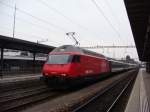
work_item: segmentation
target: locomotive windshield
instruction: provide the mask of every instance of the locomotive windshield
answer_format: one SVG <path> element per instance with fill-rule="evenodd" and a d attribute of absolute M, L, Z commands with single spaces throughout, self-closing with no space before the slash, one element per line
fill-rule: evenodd
<path fill-rule="evenodd" d="M 49 64 L 65 64 L 69 62 L 70 60 L 70 55 L 49 55 L 46 63 Z"/>

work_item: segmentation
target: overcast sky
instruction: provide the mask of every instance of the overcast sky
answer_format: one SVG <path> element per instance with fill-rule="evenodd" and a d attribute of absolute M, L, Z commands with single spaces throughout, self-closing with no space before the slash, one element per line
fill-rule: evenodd
<path fill-rule="evenodd" d="M 13 18 L 15 3 L 17 8 L 16 13 L 15 36 L 17 38 L 35 42 L 39 41 L 43 41 L 48 39 L 48 41 L 40 43 L 54 46 L 58 46 L 66 44 L 74 44 L 74 41 L 68 37 L 67 37 L 65 33 L 70 32 L 76 32 L 75 36 L 80 43 L 80 46 L 111 45 L 134 45 L 134 41 L 131 30 L 129 22 L 123 0 L 108 0 L 0 0 L 0 35 L 12 36 L 13 32 L 13 23 L 14 19 Z M 94 51 L 105 54 L 107 56 L 111 57 L 120 58 L 124 57 L 129 54 L 131 57 L 138 58 L 137 54 L 136 49 L 95 49 Z"/>

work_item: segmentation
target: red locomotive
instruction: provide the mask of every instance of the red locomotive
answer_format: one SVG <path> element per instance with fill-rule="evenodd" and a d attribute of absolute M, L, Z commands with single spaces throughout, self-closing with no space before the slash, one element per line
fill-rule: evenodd
<path fill-rule="evenodd" d="M 70 45 L 65 45 L 55 49 L 51 52 L 49 54 L 46 63 L 44 64 L 42 72 L 45 80 L 48 83 L 55 83 L 57 82 L 62 83 L 78 81 L 76 82 L 83 81 L 86 79 L 93 79 L 100 78 L 103 74 L 103 76 L 110 72 L 111 71 L 110 64 L 106 57 L 100 54 L 94 52 Z"/>

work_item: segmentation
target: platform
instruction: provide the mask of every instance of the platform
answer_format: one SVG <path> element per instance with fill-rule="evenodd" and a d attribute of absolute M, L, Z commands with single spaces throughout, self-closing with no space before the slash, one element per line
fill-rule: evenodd
<path fill-rule="evenodd" d="M 146 71 L 143 67 L 142 69 L 140 69 L 135 82 L 132 92 L 129 99 L 128 103 L 126 107 L 125 112 L 150 112 L 150 74 L 146 73 Z"/>
<path fill-rule="evenodd" d="M 36 73 L 38 74 L 29 74 L 19 75 L 21 76 L 17 75 L 13 75 L 8 77 L 9 76 L 5 77 L 5 76 L 0 78 L 0 84 L 3 83 L 12 82 L 23 81 L 30 80 L 34 79 L 32 80 L 37 79 L 41 79 L 39 78 L 43 75 L 40 73 Z"/>

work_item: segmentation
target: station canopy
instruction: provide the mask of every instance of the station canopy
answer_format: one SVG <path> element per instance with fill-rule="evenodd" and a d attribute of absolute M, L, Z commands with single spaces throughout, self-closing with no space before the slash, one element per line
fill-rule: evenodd
<path fill-rule="evenodd" d="M 5 36 L 0 35 L 0 48 L 9 49 L 19 50 L 32 52 L 35 53 L 42 53 L 46 54 L 53 50 L 55 47 L 41 44 L 32 42 L 19 39 Z"/>
<path fill-rule="evenodd" d="M 150 0 L 124 0 L 127 11 L 127 12 L 129 19 L 130 23 L 134 38 L 138 54 L 140 60 L 143 61 L 150 62 Z"/>

